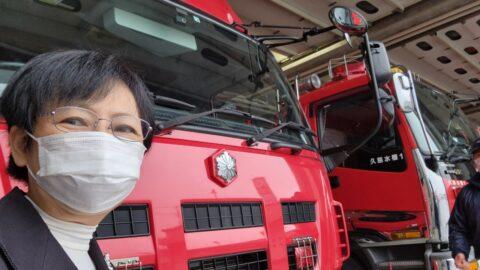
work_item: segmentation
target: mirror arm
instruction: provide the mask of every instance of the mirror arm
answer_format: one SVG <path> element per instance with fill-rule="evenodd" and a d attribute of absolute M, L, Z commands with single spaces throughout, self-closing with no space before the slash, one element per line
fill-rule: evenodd
<path fill-rule="evenodd" d="M 337 29 L 336 28 L 335 26 L 327 26 L 329 27 L 321 28 L 315 27 L 311 29 L 310 30 L 303 33 L 303 38 L 306 38 L 310 36 L 314 36 L 327 32 Z"/>
<path fill-rule="evenodd" d="M 367 68 L 369 69 L 371 78 L 371 84 L 373 87 L 375 93 L 375 97 L 377 105 L 377 122 L 375 128 L 371 132 L 363 141 L 353 148 L 349 150 L 349 154 L 355 151 L 361 147 L 373 137 L 377 133 L 381 126 L 382 118 L 382 107 L 380 97 L 380 93 L 375 73 L 375 68 L 373 64 L 373 58 L 370 46 L 370 42 L 369 38 L 368 33 L 363 34 L 364 39 L 363 44 L 364 48 L 364 52 L 367 57 L 367 64 L 368 62 Z"/>
<path fill-rule="evenodd" d="M 278 40 L 296 40 L 294 41 L 301 39 L 301 38 L 291 36 L 281 35 L 253 35 L 252 37 L 259 42 L 262 43 L 265 41 Z"/>

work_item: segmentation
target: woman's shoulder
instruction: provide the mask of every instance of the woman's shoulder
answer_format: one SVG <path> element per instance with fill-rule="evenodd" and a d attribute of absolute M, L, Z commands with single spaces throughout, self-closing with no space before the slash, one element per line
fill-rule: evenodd
<path fill-rule="evenodd" d="M 10 270 L 15 268 L 7 261 L 6 254 L 2 251 L 4 250 L 0 250 L 0 270 Z"/>
<path fill-rule="evenodd" d="M 25 198 L 25 193 L 18 188 L 14 188 L 2 198 L 0 200 L 0 270 L 7 269 L 14 269 L 15 261 L 24 254 L 18 251 L 25 247 L 25 230 L 33 225 L 29 221 L 28 215 L 34 214 L 32 207 L 29 207 L 28 202 Z"/>
<path fill-rule="evenodd" d="M 0 200 L 0 213 L 3 213 L 4 211 L 11 212 L 20 210 L 17 208 L 23 208 L 28 207 L 28 202 L 25 198 L 25 193 L 17 187 L 13 189 L 2 198 Z M 0 219 L 5 215 L 1 214 Z"/>
<path fill-rule="evenodd" d="M 35 267 L 41 265 L 45 266 L 42 269 L 75 269 L 74 264 L 69 261 L 68 257 L 49 231 L 47 226 L 43 221 L 37 211 L 25 197 L 25 195 L 20 189 L 16 188 L 0 199 L 0 270 L 14 268 L 3 266 L 14 265 L 16 269 L 40 269 Z"/>

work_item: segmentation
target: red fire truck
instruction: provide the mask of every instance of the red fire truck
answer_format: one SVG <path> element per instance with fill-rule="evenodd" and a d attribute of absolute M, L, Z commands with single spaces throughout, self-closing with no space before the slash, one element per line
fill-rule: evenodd
<path fill-rule="evenodd" d="M 469 145 L 476 137 L 466 117 L 458 107 L 458 103 L 469 100 L 454 100 L 431 86 L 413 78 L 410 72 L 397 68 L 391 79 L 379 80 L 382 109 L 382 120 L 378 132 L 359 148 L 355 148 L 355 143 L 371 121 L 369 104 L 363 100 L 372 83 L 363 61 L 343 57 L 342 61 L 332 61 L 328 68 L 332 80 L 319 88 L 303 94 L 300 101 L 312 127 L 318 134 L 321 155 L 325 159 L 335 200 L 340 202 L 344 207 L 350 239 L 351 255 L 343 269 L 455 269 L 448 248 L 448 219 L 457 194 L 474 172 L 469 155 Z M 384 48 L 378 50 L 387 57 Z M 346 93 L 352 94 L 345 98 Z"/>
<path fill-rule="evenodd" d="M 316 141 L 290 87 L 267 49 L 268 40 L 302 41 L 310 34 L 317 34 L 334 28 L 314 29 L 300 38 L 250 37 L 238 17 L 224 0 L 211 1 L 191 0 L 186 1 L 68 0 L 17 0 L 0 2 L 0 86 L 4 87 L 11 75 L 28 60 L 42 52 L 67 48 L 98 49 L 121 55 L 132 63 L 145 79 L 153 102 L 158 126 L 152 148 L 145 158 L 139 183 L 123 205 L 111 212 L 99 225 L 96 236 L 112 268 L 133 269 L 339 269 L 349 255 L 348 237 L 341 204 L 333 200 L 326 169 L 318 152 Z M 343 7 L 331 13 L 338 29 L 354 35 L 362 35 L 366 29 L 366 23 L 355 13 Z M 8 193 L 14 185 L 23 185 L 6 175 L 5 168 L 9 154 L 7 130 L 3 122 L 0 143 L 0 174 L 2 182 L 0 194 Z M 367 128 L 373 135 L 380 110 L 375 86 L 366 91 L 365 99 L 371 106 L 372 128 Z M 365 46 L 365 56 L 370 55 L 369 46 Z"/>

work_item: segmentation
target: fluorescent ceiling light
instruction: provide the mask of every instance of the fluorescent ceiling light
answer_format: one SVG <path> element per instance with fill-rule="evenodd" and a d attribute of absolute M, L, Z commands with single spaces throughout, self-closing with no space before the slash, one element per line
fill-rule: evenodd
<path fill-rule="evenodd" d="M 328 46 L 308 55 L 297 60 L 287 64 L 284 66 L 282 66 L 282 70 L 285 71 L 301 65 L 313 60 L 318 57 L 325 54 L 342 47 L 346 45 L 348 43 L 344 40 L 340 41 Z"/>
<path fill-rule="evenodd" d="M 272 53 L 274 57 L 277 62 L 280 62 L 288 58 L 289 57 L 285 55 L 275 51 L 272 51 Z"/>

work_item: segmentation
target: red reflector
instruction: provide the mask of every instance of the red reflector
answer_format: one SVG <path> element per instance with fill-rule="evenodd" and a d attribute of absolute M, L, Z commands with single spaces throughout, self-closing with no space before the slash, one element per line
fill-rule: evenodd
<path fill-rule="evenodd" d="M 295 252 L 296 266 L 298 270 L 302 269 L 306 269 L 314 266 L 315 262 L 315 257 L 316 255 L 314 254 L 311 246 L 303 246 L 301 247 L 295 247 Z"/>
<path fill-rule="evenodd" d="M 357 13 L 353 12 L 351 14 L 352 21 L 354 25 L 360 25 L 362 24 L 362 20 Z"/>

